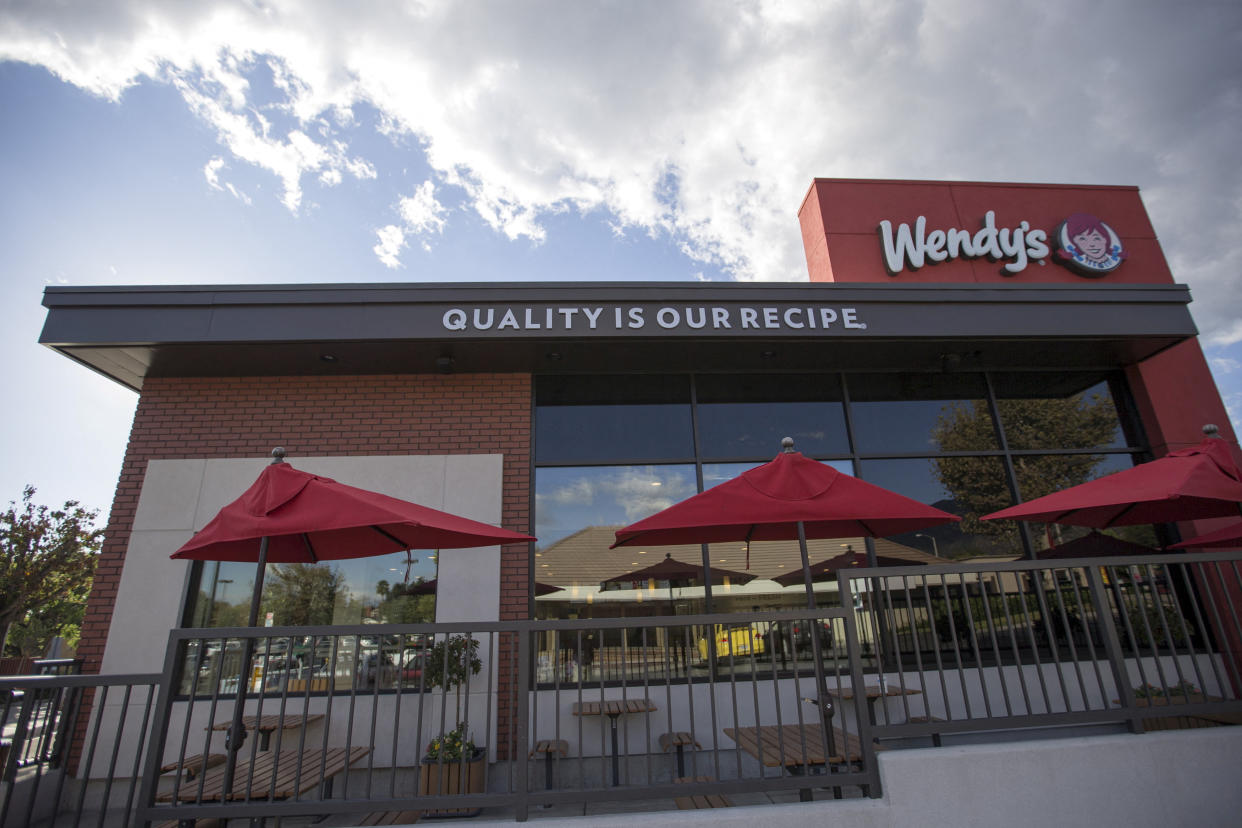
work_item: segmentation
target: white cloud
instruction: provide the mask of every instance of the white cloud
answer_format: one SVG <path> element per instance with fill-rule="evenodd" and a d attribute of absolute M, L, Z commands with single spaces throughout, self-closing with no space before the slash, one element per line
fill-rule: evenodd
<path fill-rule="evenodd" d="M 617 510 L 624 514 L 625 522 L 630 523 L 666 508 L 696 493 L 693 481 L 683 474 L 662 470 L 657 467 L 623 467 L 612 470 L 598 470 L 575 478 L 558 488 L 537 495 L 537 504 L 549 513 L 549 519 L 553 519 L 557 507 L 578 507 L 599 506 L 615 520 L 619 517 Z"/>
<path fill-rule="evenodd" d="M 440 233 L 444 229 L 446 208 L 436 199 L 434 182 L 427 180 L 417 188 L 413 196 L 400 199 L 396 208 L 402 220 L 402 225 L 388 225 L 376 231 L 380 242 L 372 249 L 383 264 L 394 269 L 400 266 L 399 252 L 406 246 L 406 236 L 426 236 L 432 233 Z M 430 244 L 425 240 L 421 243 L 424 250 L 430 250 Z"/>
<path fill-rule="evenodd" d="M 377 178 L 374 162 L 356 149 L 366 129 L 419 148 L 432 168 L 434 180 L 504 237 L 539 242 L 548 234 L 546 218 L 567 211 L 591 212 L 618 230 L 670 238 L 687 256 L 743 279 L 794 280 L 806 278 L 795 212 L 813 176 L 1076 182 L 1139 185 L 1177 278 L 1194 286 L 1196 319 L 1211 343 L 1241 342 L 1242 176 L 1235 145 L 1242 130 L 1242 6 L 1231 3 L 977 3 L 964 0 L 861 2 L 690 2 L 663 4 L 423 2 L 343 4 L 329 0 L 177 3 L 113 2 L 7 5 L 0 13 L 0 57 L 44 65 L 71 83 L 113 99 L 144 77 L 173 83 L 226 149 L 231 163 L 250 164 L 279 179 L 281 203 L 297 212 L 307 189 Z M 400 223 L 384 227 L 375 253 L 392 267 L 409 234 L 438 234 L 451 216 L 435 210 L 408 230 L 403 199 Z"/>
<path fill-rule="evenodd" d="M 1229 357 L 1213 357 L 1209 356 L 1209 363 L 1213 371 L 1225 374 L 1233 373 L 1242 368 L 1242 362 L 1236 359 Z"/>
<path fill-rule="evenodd" d="M 394 225 L 388 225 L 377 230 L 378 243 L 373 247 L 373 251 L 382 263 L 391 269 L 397 269 L 400 265 L 399 252 L 405 247 L 405 235 L 401 227 Z"/>
<path fill-rule="evenodd" d="M 228 192 L 240 201 L 247 205 L 252 205 L 252 200 L 248 195 L 237 189 L 231 182 L 221 182 L 220 177 L 220 171 L 226 167 L 226 163 L 222 157 L 217 156 L 211 159 L 204 167 L 204 175 L 209 186 L 213 189 Z"/>

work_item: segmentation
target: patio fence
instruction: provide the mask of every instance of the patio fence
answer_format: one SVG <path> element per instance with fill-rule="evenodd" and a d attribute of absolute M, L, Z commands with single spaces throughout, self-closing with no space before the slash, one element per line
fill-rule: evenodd
<path fill-rule="evenodd" d="M 915 689 L 919 695 L 901 695 L 890 701 L 876 729 L 877 738 L 931 736 L 939 743 L 945 734 L 1125 722 L 1133 730 L 1242 723 L 1242 653 L 1240 552 L 1095 558 L 1057 561 L 854 570 L 843 574 L 842 601 L 864 604 L 862 639 L 868 664 L 901 690 Z M 1177 715 L 1151 716 L 1153 708 L 1170 708 Z"/>
<path fill-rule="evenodd" d="M 161 676 L 49 676 L 0 679 L 6 742 L 0 823 L 7 825 L 125 825 L 205 818 L 328 817 L 328 824 L 349 825 L 374 812 L 416 810 L 427 814 L 499 809 L 521 821 L 538 805 L 643 799 L 665 801 L 706 794 L 752 797 L 797 792 L 803 799 L 880 790 L 874 751 L 885 746 L 930 744 L 995 732 L 1076 726 L 1134 730 L 1240 721 L 1239 552 L 1065 561 L 864 569 L 842 573 L 843 608 L 664 617 L 456 624 L 190 629 L 172 631 Z M 462 752 L 429 756 L 428 746 L 459 730 L 467 744 Z M 239 713 L 249 732 L 231 757 L 226 742 Z"/>

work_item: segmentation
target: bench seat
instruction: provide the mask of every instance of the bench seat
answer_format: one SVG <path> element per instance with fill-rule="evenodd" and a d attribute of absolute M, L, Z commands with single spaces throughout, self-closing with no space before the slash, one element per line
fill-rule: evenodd
<path fill-rule="evenodd" d="M 718 808 L 733 807 L 732 801 L 726 796 L 722 794 L 702 794 L 691 796 L 674 798 L 679 810 L 713 809 Z M 675 783 L 697 783 L 712 782 L 716 779 L 711 776 L 700 776 L 696 777 L 681 777 L 674 780 Z"/>
<path fill-rule="evenodd" d="M 356 824 L 360 826 L 379 826 L 400 825 L 417 823 L 423 812 L 415 810 L 397 811 L 373 812 L 368 814 Z"/>

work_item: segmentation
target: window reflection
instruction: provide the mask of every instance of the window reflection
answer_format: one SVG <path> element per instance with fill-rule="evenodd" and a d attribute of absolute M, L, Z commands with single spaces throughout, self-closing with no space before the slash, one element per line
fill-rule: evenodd
<path fill-rule="evenodd" d="M 999 448 L 986 398 L 986 386 L 981 376 L 974 374 L 872 374 L 848 377 L 848 385 L 851 402 L 851 418 L 857 451 L 867 453 L 920 453 L 950 451 L 981 451 Z"/>
<path fill-rule="evenodd" d="M 260 606 L 259 624 L 267 626 L 431 622 L 435 620 L 435 582 L 438 553 L 433 550 L 415 550 L 410 552 L 313 564 L 270 564 L 266 570 Z M 208 562 L 200 565 L 199 589 L 190 601 L 189 623 L 201 627 L 246 626 L 248 618 L 256 569 L 253 563 L 229 562 Z"/>
<path fill-rule="evenodd" d="M 690 459 L 694 453 L 688 376 L 651 376 L 618 377 L 588 376 L 539 377 L 536 384 L 538 405 L 535 417 L 535 443 L 536 461 L 542 464 L 585 463 L 616 461 Z"/>
<path fill-rule="evenodd" d="M 1102 373 L 1066 372 L 1057 374 L 1037 373 L 1016 373 L 995 375 L 993 384 L 997 397 L 997 405 L 1010 449 L 1035 449 L 1118 448 L 1126 446 L 1122 423 L 1109 384 Z"/>
<path fill-rule="evenodd" d="M 1133 467 L 1134 457 L 1124 454 L 1079 454 L 1075 455 L 1023 455 L 1014 457 L 1015 475 L 1024 500 L 1029 500 Z M 1029 526 L 1036 551 L 1067 542 L 1085 534 L 1088 530 L 1076 527 L 1030 522 Z M 1151 524 L 1132 527 L 1119 527 L 1108 532 L 1125 540 L 1151 547 L 1160 546 Z"/>
<path fill-rule="evenodd" d="M 860 460 L 860 474 L 865 480 L 947 512 L 962 516 L 961 522 L 892 536 L 891 540 L 945 558 L 960 558 L 987 555 L 1022 556 L 1023 550 L 1017 525 L 1010 521 L 979 521 L 980 516 L 1012 505 L 1003 464 L 1000 457 L 942 457 L 921 459 Z"/>
<path fill-rule="evenodd" d="M 807 455 L 847 454 L 849 450 L 839 379 L 831 376 L 733 375 L 699 377 L 696 384 L 698 427 L 701 454 L 705 459 L 726 458 L 770 458 L 780 451 L 783 437 L 793 437 L 796 449 Z"/>

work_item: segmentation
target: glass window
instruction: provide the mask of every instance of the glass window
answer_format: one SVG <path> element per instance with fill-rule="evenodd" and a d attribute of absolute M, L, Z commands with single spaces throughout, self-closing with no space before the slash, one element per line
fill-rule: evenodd
<path fill-rule="evenodd" d="M 1127 454 L 1071 454 L 1050 455 L 1019 455 L 1012 457 L 1019 491 L 1023 501 L 1029 501 L 1133 466 L 1132 456 Z"/>
<path fill-rule="evenodd" d="M 639 376 L 585 377 L 538 377 L 536 384 L 535 447 L 536 461 L 542 464 L 587 463 L 632 460 L 691 459 L 694 453 L 688 377 Z"/>
<path fill-rule="evenodd" d="M 309 564 L 271 564 L 266 568 L 258 624 L 267 626 L 431 622 L 435 619 L 435 589 L 419 586 L 437 577 L 437 551 L 427 550 L 365 558 Z M 200 588 L 192 599 L 189 615 L 191 625 L 202 627 L 243 626 L 247 623 L 256 568 L 253 563 L 227 562 L 208 562 L 201 565 Z"/>
<path fill-rule="evenodd" d="M 537 606 L 566 601 L 595 603 L 603 581 L 658 562 L 666 552 L 676 552 L 677 559 L 685 559 L 682 547 L 608 549 L 615 540 L 615 530 L 652 514 L 696 493 L 694 468 L 688 465 L 539 468 L 536 472 L 536 536 L 540 539 L 536 552 L 535 581 L 573 592 L 536 599 Z M 692 555 L 700 554 L 696 545 Z"/>
<path fill-rule="evenodd" d="M 769 459 L 781 450 L 781 439 L 792 437 L 797 450 L 809 456 L 847 454 L 849 450 L 839 379 L 830 375 L 704 375 L 696 379 L 698 428 L 701 455 L 706 459 L 746 458 Z"/>
<path fill-rule="evenodd" d="M 1016 523 L 1009 521 L 979 521 L 979 516 L 1013 505 L 1001 457 L 942 457 L 922 459 L 860 460 L 860 475 L 867 481 L 963 518 L 960 522 L 892 536 L 889 540 L 942 558 L 962 558 L 983 555 L 1020 556 L 1024 553 Z"/>
<path fill-rule="evenodd" d="M 1122 424 L 1107 378 L 1100 372 L 1032 372 L 994 375 L 993 382 L 997 404 L 1009 447 L 1014 450 L 1089 448 L 1119 448 L 1127 446 Z"/>
<path fill-rule="evenodd" d="M 1078 455 L 1022 455 L 1013 457 L 1016 479 L 1024 501 L 1036 498 L 1132 467 L 1134 463 L 1133 456 L 1126 454 L 1082 454 Z M 1037 551 L 1081 537 L 1089 530 L 1057 524 L 1029 522 L 1031 537 Z M 1110 528 L 1109 533 L 1128 541 L 1151 547 L 1161 546 L 1152 525 L 1146 524 L 1138 526 Z"/>
<path fill-rule="evenodd" d="M 929 453 L 953 451 L 985 451 L 999 448 L 987 402 L 986 386 L 981 375 L 975 374 L 905 374 L 851 375 L 847 377 L 853 430 L 859 453 Z"/>

